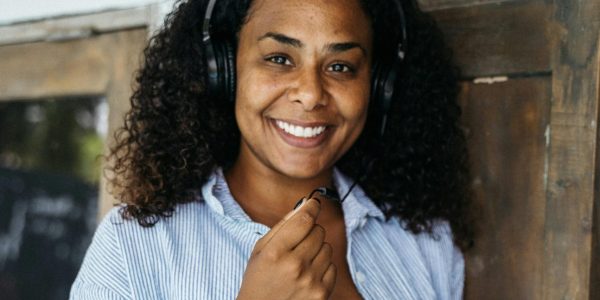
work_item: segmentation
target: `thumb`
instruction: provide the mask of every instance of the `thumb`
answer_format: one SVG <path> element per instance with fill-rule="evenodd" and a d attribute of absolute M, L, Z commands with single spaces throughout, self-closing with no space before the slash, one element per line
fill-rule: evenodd
<path fill-rule="evenodd" d="M 260 239 L 259 239 L 254 248 L 254 252 L 260 252 L 269 242 L 294 214 L 301 210 L 302 206 L 309 201 L 304 197 L 299 200 L 294 209 L 289 212 L 276 224 L 271 228 L 272 229 Z"/>

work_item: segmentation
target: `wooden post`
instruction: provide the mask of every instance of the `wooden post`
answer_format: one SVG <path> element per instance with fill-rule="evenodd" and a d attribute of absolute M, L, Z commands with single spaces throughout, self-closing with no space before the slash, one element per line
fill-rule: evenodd
<path fill-rule="evenodd" d="M 114 144 L 114 134 L 117 129 L 123 126 L 124 122 L 124 116 L 130 107 L 130 97 L 132 93 L 132 86 L 134 81 L 135 71 L 139 66 L 142 61 L 142 50 L 147 42 L 147 30 L 138 30 L 136 31 L 124 31 L 112 35 L 112 41 L 114 45 L 107 47 L 106 51 L 111 54 L 111 69 L 112 71 L 106 92 L 107 99 L 109 104 L 109 134 L 106 140 L 104 153 L 108 154 L 109 150 Z M 118 201 L 109 193 L 105 176 L 101 177 L 99 204 L 98 217 L 100 221 L 104 216 Z"/>
<path fill-rule="evenodd" d="M 545 270 L 543 276 L 543 299 L 590 299 L 590 274 L 592 267 L 592 235 L 594 192 L 595 162 L 597 150 L 599 55 L 598 49 L 600 18 L 600 0 L 575 1 L 565 0 L 554 0 L 554 24 L 549 29 L 553 36 L 552 71 L 552 98 L 550 120 L 546 201 L 545 246 Z"/>

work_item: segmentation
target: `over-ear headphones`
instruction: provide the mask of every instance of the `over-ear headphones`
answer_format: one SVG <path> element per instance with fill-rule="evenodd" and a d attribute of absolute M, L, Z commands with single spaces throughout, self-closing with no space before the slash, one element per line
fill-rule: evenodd
<path fill-rule="evenodd" d="M 215 4 L 217 0 L 210 0 L 206 8 L 202 31 L 203 40 L 207 70 L 207 86 L 209 97 L 218 97 L 233 103 L 235 100 L 235 43 L 231 40 L 220 40 L 212 39 L 210 33 L 210 23 Z M 400 0 L 395 0 L 399 15 L 401 27 L 401 34 L 397 49 L 396 56 L 388 60 L 374 60 L 371 77 L 371 109 L 375 109 L 376 113 L 372 114 L 377 119 L 375 124 L 378 124 L 379 134 L 380 138 L 384 135 L 389 111 L 394 97 L 394 86 L 399 73 L 401 65 L 406 53 L 407 40 L 406 21 L 404 11 Z"/>
<path fill-rule="evenodd" d="M 205 52 L 206 65 L 207 69 L 207 88 L 209 97 L 218 97 L 233 103 L 235 100 L 235 50 L 233 41 L 229 40 L 213 40 L 210 35 L 210 22 L 213 10 L 217 0 L 210 0 L 207 7 L 203 24 L 202 35 Z"/>

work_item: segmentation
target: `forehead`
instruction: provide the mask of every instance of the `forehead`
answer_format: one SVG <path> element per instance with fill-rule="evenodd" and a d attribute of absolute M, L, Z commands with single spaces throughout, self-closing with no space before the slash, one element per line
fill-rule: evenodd
<path fill-rule="evenodd" d="M 371 36 L 370 22 L 358 0 L 254 0 L 249 11 L 247 23 L 242 27 L 242 34 L 246 30 L 248 34 L 261 35 L 269 31 L 274 31 L 292 35 L 300 39 L 313 38 L 325 35 L 330 39 L 353 40 L 370 42 Z"/>

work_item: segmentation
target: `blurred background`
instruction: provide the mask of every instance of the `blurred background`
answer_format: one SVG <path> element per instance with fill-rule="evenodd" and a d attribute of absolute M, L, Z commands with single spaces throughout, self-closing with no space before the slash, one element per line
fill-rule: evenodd
<path fill-rule="evenodd" d="M 0 0 L 0 299 L 67 299 L 70 287 L 76 275 L 97 224 L 103 192 L 101 179 L 102 157 L 107 148 L 107 138 L 122 116 L 130 90 L 131 76 L 138 60 L 139 52 L 151 31 L 162 22 L 162 18 L 172 5 L 172 1 L 126 0 L 96 1 L 69 0 L 57 1 L 36 0 L 22 1 Z M 113 125 L 109 125 L 109 115 L 113 115 Z M 111 205 L 111 199 L 106 199 L 107 207 Z"/>
<path fill-rule="evenodd" d="M 471 185 L 479 219 L 479 233 L 474 249 L 467 253 L 465 299 L 600 299 L 600 154 L 598 150 L 600 85 L 600 0 L 418 0 L 419 6 L 433 16 L 454 53 L 454 59 L 462 71 L 459 103 L 463 111 L 462 120 L 468 143 L 472 175 Z M 174 5 L 172 0 L 0 0 L 0 299 L 66 299 L 98 221 L 117 202 L 106 191 L 102 156 L 111 145 L 114 130 L 122 124 L 132 90 L 133 74 L 140 64 L 142 50 Z"/>

